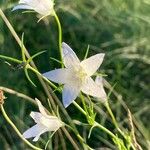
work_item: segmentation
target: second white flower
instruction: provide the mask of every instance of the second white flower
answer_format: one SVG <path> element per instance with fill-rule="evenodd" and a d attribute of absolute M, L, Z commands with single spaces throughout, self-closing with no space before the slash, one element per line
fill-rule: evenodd
<path fill-rule="evenodd" d="M 52 0 L 20 0 L 18 5 L 13 8 L 13 12 L 15 10 L 22 9 L 33 10 L 44 16 L 51 15 L 54 11 L 54 1 Z"/>

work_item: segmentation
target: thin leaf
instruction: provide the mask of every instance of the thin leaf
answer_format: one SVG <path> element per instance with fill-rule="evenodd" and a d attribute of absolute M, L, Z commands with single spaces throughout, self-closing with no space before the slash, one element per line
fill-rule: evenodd
<path fill-rule="evenodd" d="M 45 51 L 41 51 L 37 53 L 32 56 L 27 60 L 27 64 L 31 62 L 34 58 L 46 52 L 46 49 Z"/>
<path fill-rule="evenodd" d="M 44 150 L 46 150 L 50 141 L 51 141 L 51 139 L 55 133 L 57 131 L 54 131 L 51 135 L 45 146 Z"/>
<path fill-rule="evenodd" d="M 108 100 L 110 96 L 114 89 L 117 84 L 116 82 L 111 88 L 108 94 L 107 98 Z"/>
<path fill-rule="evenodd" d="M 62 62 L 57 59 L 56 59 L 52 57 L 50 57 L 50 59 L 60 64 L 64 64 Z"/>
<path fill-rule="evenodd" d="M 37 87 L 34 83 L 29 76 L 28 71 L 29 70 L 25 69 L 24 68 L 25 74 L 29 82 L 35 87 Z"/>
<path fill-rule="evenodd" d="M 87 58 L 89 51 L 90 45 L 88 45 L 84 58 L 85 60 Z"/>
<path fill-rule="evenodd" d="M 88 136 L 88 140 L 90 138 L 93 128 L 97 126 L 94 124 L 90 129 Z"/>
<path fill-rule="evenodd" d="M 21 44 L 22 57 L 22 59 L 25 63 L 26 61 L 25 53 L 24 42 L 24 33 L 22 33 Z"/>
<path fill-rule="evenodd" d="M 94 73 L 93 77 L 94 76 L 100 76 L 105 77 L 109 75 L 102 73 L 95 72 L 97 73 Z"/>
<path fill-rule="evenodd" d="M 10 61 L 21 64 L 22 62 L 22 61 L 8 56 L 0 55 L 0 58 Z"/>
<path fill-rule="evenodd" d="M 45 15 L 41 17 L 37 22 L 38 23 L 43 19 L 49 15 Z"/>

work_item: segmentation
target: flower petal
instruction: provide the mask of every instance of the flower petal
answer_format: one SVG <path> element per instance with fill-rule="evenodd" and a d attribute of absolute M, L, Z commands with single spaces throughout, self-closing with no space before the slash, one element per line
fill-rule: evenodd
<path fill-rule="evenodd" d="M 49 115 L 44 115 L 39 112 L 32 111 L 30 114 L 30 115 L 34 120 L 36 123 L 39 123 L 44 125 L 44 122 L 47 122 L 45 121 L 49 119 Z"/>
<path fill-rule="evenodd" d="M 81 65 L 84 69 L 88 75 L 89 76 L 93 75 L 97 70 L 100 66 L 102 64 L 103 60 L 105 54 L 104 53 L 100 53 L 100 54 L 95 55 L 87 59 L 82 61 L 81 64 Z"/>
<path fill-rule="evenodd" d="M 25 4 L 26 3 L 27 5 L 27 2 L 25 2 L 29 0 L 21 0 L 19 2 L 19 4 L 24 3 Z"/>
<path fill-rule="evenodd" d="M 40 2 L 41 4 L 43 0 L 20 0 L 19 3 L 20 5 L 21 3 L 29 5 L 33 7 L 37 7 L 38 4 L 39 6 Z M 46 0 L 44 0 L 44 1 L 45 1 Z"/>
<path fill-rule="evenodd" d="M 97 76 L 95 80 L 95 82 L 99 87 L 101 90 L 102 96 L 103 94 L 103 99 L 106 100 L 107 98 L 107 96 L 103 86 L 103 78 L 101 76 Z"/>
<path fill-rule="evenodd" d="M 46 112 L 45 109 L 41 103 L 38 99 L 35 99 L 38 105 L 39 109 L 41 113 L 41 114 L 46 115 L 48 114 Z"/>
<path fill-rule="evenodd" d="M 39 124 L 37 124 L 27 130 L 23 133 L 24 138 L 29 139 L 27 138 L 35 137 L 33 141 L 37 141 L 39 138 L 42 133 L 43 135 L 43 133 L 48 131 L 45 127 Z"/>
<path fill-rule="evenodd" d="M 106 94 L 103 90 L 103 89 L 98 86 L 93 80 L 90 76 L 86 81 L 86 82 L 81 89 L 82 92 L 88 95 L 89 95 L 100 98 L 101 100 L 105 101 L 106 99 Z"/>
<path fill-rule="evenodd" d="M 80 62 L 74 51 L 65 43 L 63 41 L 62 45 L 63 55 L 63 59 L 65 67 L 68 68 L 73 66 L 74 68 L 75 65 L 79 65 Z"/>
<path fill-rule="evenodd" d="M 19 3 L 19 4 L 26 5 L 30 7 L 37 12 L 42 15 L 45 16 L 52 14 L 54 10 L 53 11 L 54 7 L 54 2 L 52 0 L 48 1 L 50 0 L 20 0 Z M 31 8 L 27 8 L 25 9 L 29 9 Z"/>
<path fill-rule="evenodd" d="M 48 128 L 49 131 L 55 131 L 60 128 L 63 124 L 61 121 L 62 120 L 59 120 L 56 116 L 44 115 L 40 114 L 42 113 L 36 112 L 31 112 L 30 116 L 32 117 L 37 124 L 41 124 L 46 127 L 44 128 Z"/>
<path fill-rule="evenodd" d="M 42 75 L 44 76 L 50 80 L 57 83 L 61 83 L 62 84 L 67 83 L 69 74 L 67 69 L 55 69 L 57 70 L 53 70 L 45 73 Z"/>
<path fill-rule="evenodd" d="M 21 4 L 23 5 L 18 5 L 13 8 L 12 11 L 13 11 L 21 9 L 28 9 L 33 10 L 33 7 L 30 6 L 25 4 Z"/>
<path fill-rule="evenodd" d="M 32 111 L 30 114 L 30 115 L 34 120 L 36 123 L 40 123 L 43 124 L 40 122 L 43 122 L 41 121 L 45 119 L 45 116 L 38 112 L 36 112 Z"/>
<path fill-rule="evenodd" d="M 72 86 L 65 84 L 63 90 L 62 94 L 63 96 L 63 103 L 65 107 L 65 108 L 69 106 L 77 97 L 79 95 L 80 89 L 78 86 Z"/>

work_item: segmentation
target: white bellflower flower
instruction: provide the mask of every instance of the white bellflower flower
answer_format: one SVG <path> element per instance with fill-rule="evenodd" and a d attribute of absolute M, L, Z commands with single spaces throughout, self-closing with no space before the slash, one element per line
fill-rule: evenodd
<path fill-rule="evenodd" d="M 40 135 L 46 132 L 51 131 L 57 131 L 62 125 L 63 127 L 63 122 L 60 121 L 62 120 L 59 120 L 56 116 L 52 116 L 48 115 L 44 109 L 44 108 L 39 100 L 36 100 L 37 103 L 39 108 L 40 112 L 31 112 L 30 116 L 33 118 L 36 123 L 36 125 L 35 125 L 27 130 L 27 131 L 24 132 L 23 135 L 26 139 L 34 137 L 33 141 L 37 141 L 39 139 Z"/>
<path fill-rule="evenodd" d="M 34 10 L 35 11 L 43 16 L 45 16 L 52 15 L 54 11 L 54 1 L 52 0 L 20 0 L 18 5 L 13 8 L 13 11 L 20 9 L 30 10 Z"/>
<path fill-rule="evenodd" d="M 81 91 L 86 94 L 89 95 L 100 98 L 100 99 L 103 98 L 103 92 L 101 89 L 94 81 L 91 77 L 97 70 L 100 66 L 101 65 L 105 54 L 103 53 L 98 54 L 91 57 L 80 62 L 80 61 L 74 52 L 67 44 L 63 42 L 62 44 L 63 56 L 63 61 L 66 68 L 58 69 L 51 71 L 48 72 L 43 74 L 45 77 L 52 81 L 60 84 L 64 84 L 62 95 L 63 103 L 65 107 L 69 106 L 77 97 Z"/>

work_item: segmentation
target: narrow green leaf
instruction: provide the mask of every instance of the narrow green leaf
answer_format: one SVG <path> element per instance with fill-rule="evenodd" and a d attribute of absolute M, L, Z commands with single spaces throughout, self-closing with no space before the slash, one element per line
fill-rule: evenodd
<path fill-rule="evenodd" d="M 28 71 L 29 70 L 25 69 L 24 68 L 25 74 L 29 82 L 35 87 L 37 87 L 34 83 L 29 76 Z"/>
<path fill-rule="evenodd" d="M 95 72 L 97 73 L 94 73 L 93 77 L 94 76 L 100 76 L 105 77 L 109 75 L 102 73 Z"/>
<path fill-rule="evenodd" d="M 25 63 L 26 61 L 25 53 L 24 42 L 24 33 L 22 33 L 21 44 L 22 57 L 22 59 Z"/>
<path fill-rule="evenodd" d="M 87 58 L 89 51 L 90 46 L 88 45 L 84 58 L 85 60 Z"/>
<path fill-rule="evenodd" d="M 92 131 L 94 128 L 95 127 L 96 127 L 95 123 L 90 129 L 88 136 L 88 140 L 90 138 Z"/>
<path fill-rule="evenodd" d="M 57 59 L 56 59 L 52 57 L 50 57 L 50 59 L 60 64 L 64 64 L 62 62 Z"/>
<path fill-rule="evenodd" d="M 27 60 L 27 64 L 31 62 L 34 58 L 46 52 L 46 49 L 45 51 L 41 51 L 37 53 L 32 56 Z"/>
<path fill-rule="evenodd" d="M 21 64 L 22 62 L 22 61 L 8 56 L 0 55 L 0 59 L 1 58 L 5 60 L 10 61 Z"/>

